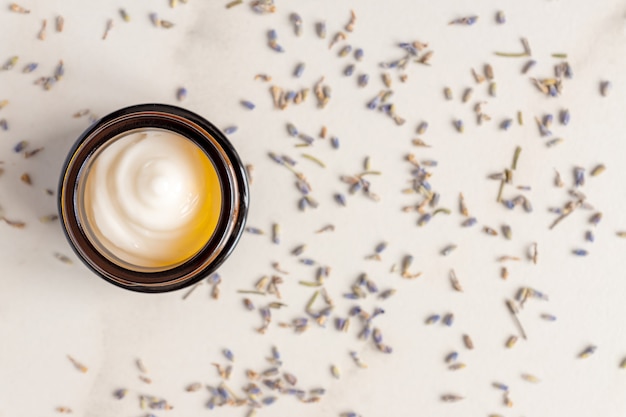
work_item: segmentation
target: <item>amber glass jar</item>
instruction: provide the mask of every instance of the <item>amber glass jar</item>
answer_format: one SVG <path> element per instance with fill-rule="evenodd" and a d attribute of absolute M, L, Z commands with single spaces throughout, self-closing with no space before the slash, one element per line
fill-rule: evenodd
<path fill-rule="evenodd" d="M 245 169 L 231 143 L 216 127 L 199 115 L 178 107 L 161 104 L 142 104 L 115 111 L 96 122 L 81 135 L 69 153 L 60 180 L 58 201 L 60 216 L 67 239 L 78 256 L 92 271 L 109 282 L 130 290 L 144 292 L 164 292 L 182 288 L 199 281 L 217 269 L 233 251 L 243 231 L 249 203 L 249 192 Z M 92 209 L 94 195 L 111 187 L 118 187 L 116 198 L 123 200 L 128 196 L 119 190 L 144 193 L 145 183 L 132 177 L 118 176 L 115 183 L 104 174 L 99 181 L 91 180 L 114 148 L 127 149 L 119 146 L 125 139 L 139 137 L 150 152 L 159 145 L 152 136 L 180 138 L 182 146 L 177 145 L 171 149 L 188 148 L 201 160 L 200 165 L 206 167 L 198 175 L 210 174 L 211 179 L 188 177 L 201 184 L 197 197 L 206 203 L 195 211 L 204 219 L 214 216 L 210 221 L 205 221 L 202 228 L 192 226 L 194 235 L 180 237 L 177 233 L 170 234 L 186 244 L 179 257 L 171 257 L 166 245 L 172 245 L 172 251 L 181 249 L 179 242 L 169 242 L 167 233 L 158 235 L 163 241 L 150 241 L 151 234 L 142 232 L 141 239 L 152 249 L 150 261 L 136 261 L 137 257 L 127 256 L 123 246 L 134 247 L 132 239 L 116 241 L 101 231 L 106 229 Z M 101 208 L 101 216 L 115 215 L 114 204 Z M 157 219 L 169 220 L 169 212 L 163 212 Z M 143 161 L 137 172 L 152 163 Z M 158 182 L 158 192 L 168 189 Z M 159 205 L 152 204 L 151 210 L 159 210 Z M 110 165 L 116 170 L 122 162 Z M 187 166 L 178 164 L 187 173 Z M 160 159 L 168 159 L 162 152 Z M 129 213 L 130 217 L 139 213 Z"/>

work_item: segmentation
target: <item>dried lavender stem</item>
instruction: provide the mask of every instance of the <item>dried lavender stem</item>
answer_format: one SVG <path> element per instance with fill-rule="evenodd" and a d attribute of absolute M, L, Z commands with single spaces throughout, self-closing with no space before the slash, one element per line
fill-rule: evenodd
<path fill-rule="evenodd" d="M 552 229 L 563 220 L 572 213 L 583 204 L 583 200 L 578 200 L 570 210 L 566 212 L 556 219 L 555 220 L 549 228 L 550 230 Z"/>
<path fill-rule="evenodd" d="M 514 320 L 519 329 L 521 334 L 524 339 L 528 339 L 524 329 L 518 316 L 518 310 L 515 306 L 511 300 L 506 300 L 506 304 L 508 308 L 511 313 Z"/>

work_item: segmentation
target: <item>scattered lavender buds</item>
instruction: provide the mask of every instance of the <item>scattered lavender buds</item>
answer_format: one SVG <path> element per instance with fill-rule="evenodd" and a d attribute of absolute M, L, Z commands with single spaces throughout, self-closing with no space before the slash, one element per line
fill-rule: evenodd
<path fill-rule="evenodd" d="M 412 304 L 411 291 L 428 291 L 440 285 L 449 302 L 435 306 L 415 305 L 415 314 L 407 319 L 406 332 L 428 332 L 428 338 L 451 344 L 433 358 L 450 379 L 449 371 L 468 372 L 476 365 L 473 355 L 484 349 L 513 349 L 520 338 L 529 340 L 559 324 L 547 306 L 548 296 L 524 278 L 531 268 L 539 273 L 552 252 L 582 266 L 592 259 L 588 248 L 622 244 L 626 229 L 614 212 L 600 206 L 594 189 L 607 167 L 581 149 L 574 163 L 555 156 L 563 149 L 583 146 L 572 130 L 565 88 L 573 82 L 575 54 L 562 52 L 555 39 L 543 39 L 551 52 L 533 55 L 528 38 L 514 39 L 514 48 L 491 56 L 492 63 L 454 61 L 455 56 L 437 52 L 423 40 L 385 38 L 391 52 L 358 48 L 361 25 L 353 9 L 338 22 L 300 14 L 283 9 L 278 16 L 251 16 L 261 22 L 276 24 L 287 45 L 307 45 L 292 57 L 279 42 L 277 30 L 263 26 L 258 51 L 273 59 L 267 74 L 252 72 L 243 61 L 247 82 L 255 86 L 240 96 L 271 103 L 250 114 L 257 106 L 246 99 L 233 102 L 247 133 L 262 119 L 271 133 L 271 115 L 280 114 L 277 142 L 257 141 L 242 150 L 246 158 L 255 158 L 255 146 L 261 146 L 262 162 L 251 160 L 245 166 L 251 184 L 254 165 L 257 179 L 288 197 L 264 202 L 276 210 L 268 220 L 262 211 L 249 214 L 265 227 L 245 226 L 245 238 L 255 251 L 273 250 L 256 272 L 227 282 L 215 271 L 187 291 L 183 301 L 195 290 L 195 302 L 231 303 L 233 294 L 242 294 L 234 302 L 256 338 L 278 339 L 280 331 L 309 339 L 323 330 L 350 340 L 349 359 L 340 352 L 319 366 L 326 372 L 328 386 L 311 385 L 286 369 L 277 347 L 272 347 L 259 367 L 236 368 L 249 359 L 236 345 L 219 350 L 207 376 L 206 369 L 179 387 L 190 398 L 199 395 L 208 410 L 226 406 L 247 408 L 246 417 L 254 417 L 286 396 L 303 403 L 318 403 L 335 384 L 344 383 L 369 366 L 378 370 L 395 350 L 408 349 L 404 336 L 387 328 L 393 316 L 381 318 L 385 310 Z M 13 130 L 20 124 L 12 119 L 17 109 L 2 97 L 0 131 L 8 131 L 5 160 L 0 161 L 2 181 L 13 180 L 29 193 L 44 191 L 52 195 L 46 180 L 33 166 L 47 156 L 37 139 Z M 123 40 L 121 30 L 136 24 L 168 29 L 175 26 L 159 14 L 182 13 L 187 0 L 169 0 L 141 22 L 132 22 L 126 9 L 115 9 L 99 21 L 93 39 L 113 38 L 102 47 L 111 48 Z M 484 300 L 510 316 L 496 331 L 495 343 L 471 338 L 468 333 L 480 320 L 458 307 L 462 297 L 475 297 L 489 281 L 501 294 Z M 19 55 L 7 55 L 0 64 L 7 75 L 49 91 L 73 71 L 61 60 L 21 63 Z M 110 401 L 134 398 L 145 415 L 174 408 L 166 399 L 148 394 L 159 382 L 159 372 L 151 373 L 137 360 L 134 379 L 107 394 Z M 34 43 L 52 46 L 64 27 L 64 17 L 36 13 L 13 2 L 8 7 L 12 19 L 28 22 Z M 342 236 L 356 212 L 374 207 L 383 198 L 399 216 L 411 216 L 403 226 L 406 240 L 418 245 L 401 248 L 402 240 L 388 235 L 378 208 L 363 212 L 365 221 L 357 224 L 354 245 L 342 245 Z M 504 10 L 491 10 L 494 20 L 469 31 L 446 26 L 475 26 L 480 16 L 467 15 L 434 23 L 464 43 L 483 29 L 510 40 Z M 410 109 L 405 97 L 422 92 L 420 83 L 447 66 L 459 64 L 463 79 L 437 79 L 433 86 L 439 97 L 423 106 Z M 475 163 L 469 147 L 485 151 L 478 161 L 488 165 L 470 186 L 460 181 L 455 191 L 448 174 L 458 169 L 463 180 L 475 175 L 445 159 L 452 145 L 465 160 Z M 244 0 L 227 0 L 219 11 L 230 16 L 276 13 L 275 0 L 249 0 L 250 9 L 234 8 Z M 530 234 L 532 225 L 546 215 L 554 215 L 553 223 L 543 226 L 546 233 L 568 218 L 563 227 L 578 227 L 566 243 Z M 484 388 L 498 394 L 493 405 L 512 407 L 516 387 L 488 377 Z M 533 100 L 518 97 L 516 108 L 501 103 L 516 92 L 499 75 L 518 78 L 519 86 L 528 90 Z M 488 277 L 477 277 L 460 259 L 480 251 L 477 262 L 491 262 Z M 494 162 L 499 155 L 478 132 L 481 127 L 502 139 L 497 148 L 514 150 L 513 156 Z M 464 400 L 453 381 L 435 394 L 433 400 L 452 404 Z M 60 216 L 48 207 L 37 214 L 34 228 L 58 224 Z M 606 97 L 612 92 L 611 81 L 594 79 L 582 89 Z M 18 233 L 32 224 L 1 213 L 0 220 L 9 233 Z M 395 132 L 370 130 L 369 117 L 383 117 Z M 529 131 L 538 141 L 527 145 L 535 160 L 520 159 L 521 145 Z M 75 112 L 72 123 L 94 122 L 98 117 L 88 109 Z M 392 152 L 384 155 L 370 148 L 369 135 L 378 138 Z M 570 359 L 592 357 L 597 347 L 591 344 L 579 352 L 569 352 Z M 353 119 L 344 97 L 355 97 L 362 119 Z M 551 169 L 533 170 L 543 161 L 573 173 L 562 177 Z M 55 251 L 49 263 L 72 265 L 72 259 Z M 79 378 L 89 370 L 82 363 L 67 355 Z M 540 378 L 526 372 L 514 374 L 525 382 L 539 384 Z M 474 42 L 471 50 L 479 58 L 493 52 Z M 491 184 L 498 195 L 485 200 L 481 187 Z M 187 100 L 187 89 L 179 86 L 174 94 L 178 103 Z M 389 158 L 384 173 L 371 162 L 379 158 Z M 545 190 L 563 194 L 552 200 L 540 200 Z M 71 414 L 71 407 L 55 404 L 48 409 Z M 522 128 L 524 118 L 521 108 L 537 125 Z M 557 97 L 557 106 L 530 106 Z M 306 51 L 308 41 L 314 41 L 321 53 Z M 223 128 L 224 135 L 237 133 L 237 124 Z M 587 114 L 576 115 L 576 129 L 583 125 Z M 115 39 L 114 24 L 121 18 L 120 38 Z M 344 411 L 339 417 L 362 417 L 354 411 Z M 291 223 L 282 216 L 308 216 Z M 334 251 L 342 256 L 340 263 L 327 256 Z M 336 120 L 350 120 L 354 128 L 343 126 Z M 161 31 L 157 36 L 176 35 L 175 31 Z M 626 358 L 614 364 L 626 369 Z M 357 234 L 365 230 L 375 230 L 375 235 Z M 487 209 L 498 216 L 486 218 Z M 446 46 L 438 38 L 433 46 Z M 450 132 L 466 133 L 461 139 Z M 284 184 L 278 176 L 289 175 Z M 429 269 L 427 262 L 441 264 Z M 240 376 L 246 380 L 235 388 Z M 219 300 L 222 286 L 226 296 Z"/>
<path fill-rule="evenodd" d="M 600 92 L 603 97 L 607 97 L 610 92 L 612 88 L 612 83 L 609 81 L 602 81 L 600 84 Z"/>
<path fill-rule="evenodd" d="M 478 19 L 478 16 L 467 16 L 469 17 L 464 17 L 455 19 L 449 22 L 449 25 L 472 25 L 476 23 Z"/>
<path fill-rule="evenodd" d="M 506 22 L 506 16 L 504 12 L 502 11 L 498 11 L 495 17 L 496 23 L 501 24 L 507 23 Z"/>

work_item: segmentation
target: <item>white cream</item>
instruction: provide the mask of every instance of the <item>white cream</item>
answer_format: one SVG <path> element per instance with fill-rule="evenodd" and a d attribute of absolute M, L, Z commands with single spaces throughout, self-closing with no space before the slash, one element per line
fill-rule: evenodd
<path fill-rule="evenodd" d="M 194 143 L 182 136 L 170 131 L 160 130 L 143 130 L 128 134 L 116 140 L 100 152 L 89 169 L 85 183 L 84 204 L 89 225 L 93 235 L 89 238 L 97 242 L 117 258 L 132 265 L 143 267 L 159 267 L 172 266 L 180 263 L 197 253 L 209 239 L 215 229 L 221 206 L 221 190 L 215 169 L 207 156 Z"/>

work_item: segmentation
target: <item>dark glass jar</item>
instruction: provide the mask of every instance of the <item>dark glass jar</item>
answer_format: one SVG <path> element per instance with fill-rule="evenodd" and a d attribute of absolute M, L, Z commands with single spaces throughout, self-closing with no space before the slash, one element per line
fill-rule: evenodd
<path fill-rule="evenodd" d="M 76 254 L 92 271 L 109 282 L 126 289 L 143 292 L 163 292 L 175 290 L 194 284 L 216 270 L 226 259 L 234 249 L 243 231 L 249 203 L 249 192 L 246 171 L 231 143 L 215 126 L 200 116 L 182 108 L 161 104 L 142 104 L 121 109 L 104 117 L 87 129 L 79 138 L 69 153 L 60 181 L 58 202 L 61 221 L 67 238 Z M 147 132 L 151 131 L 167 132 L 190 140 L 207 157 L 217 176 L 221 198 L 216 222 L 204 241 L 198 243 L 200 249 L 189 257 L 170 265 L 154 267 L 137 264 L 121 258 L 113 251 L 109 251 L 94 231 L 97 227 L 86 213 L 85 185 L 91 169 L 101 153 L 118 140 L 135 132 Z"/>

